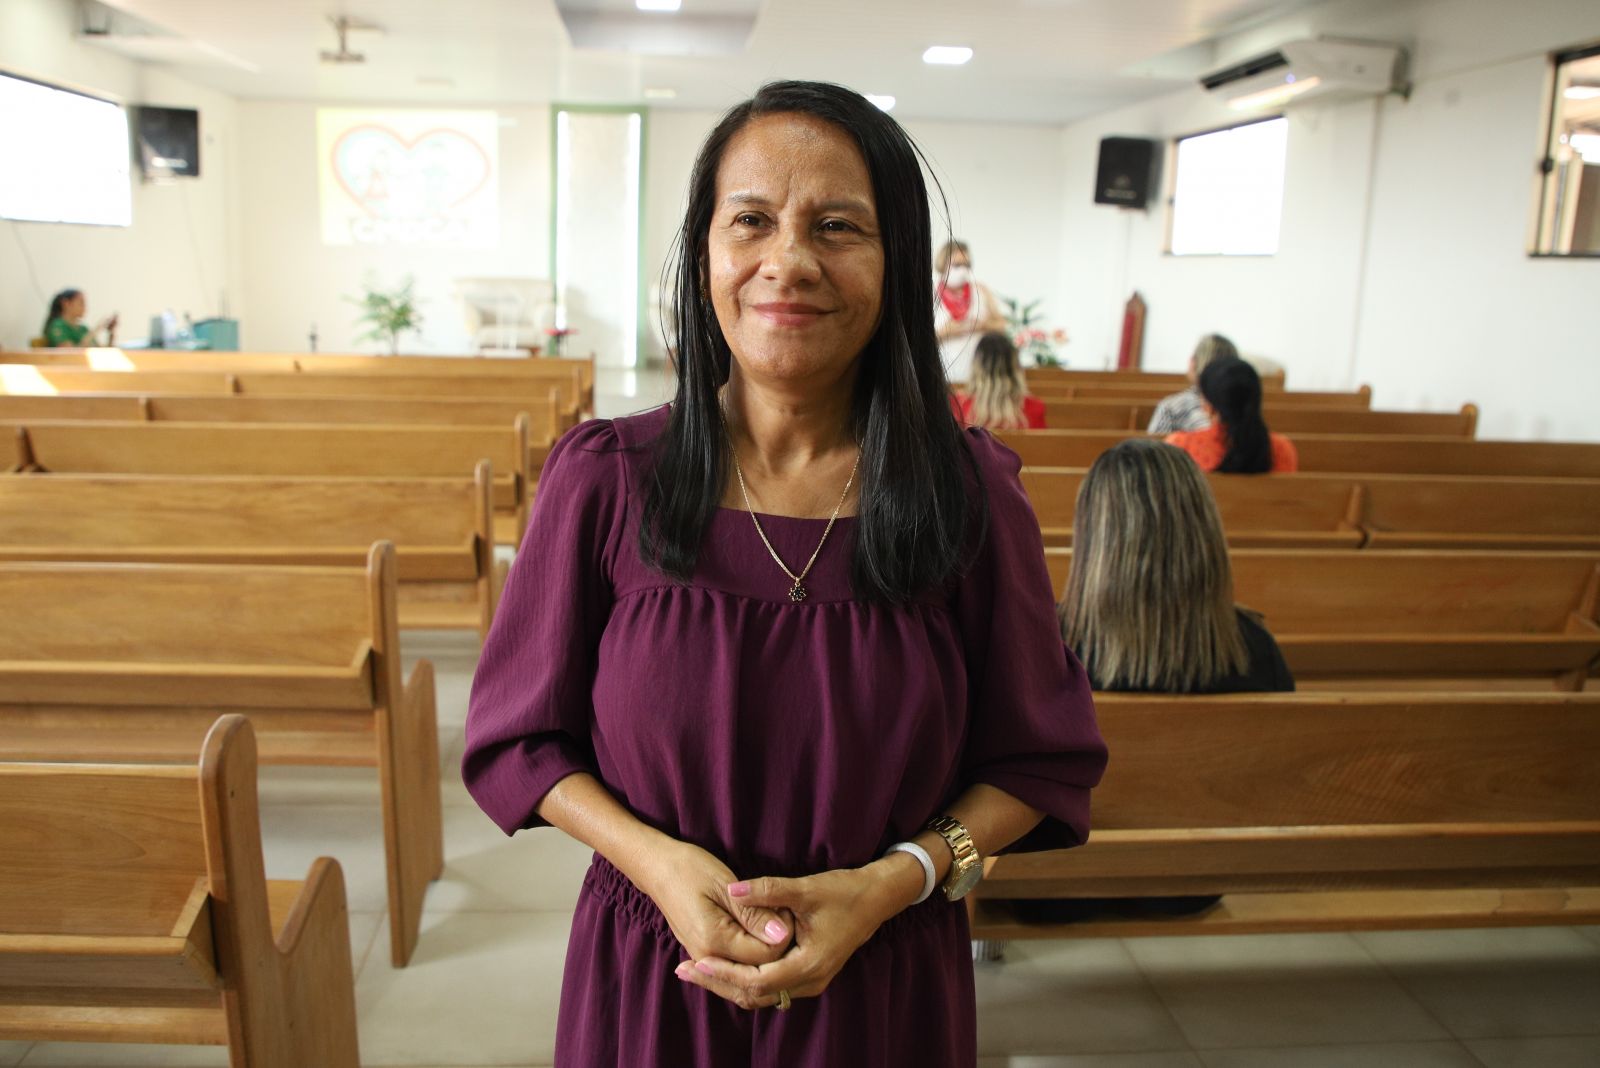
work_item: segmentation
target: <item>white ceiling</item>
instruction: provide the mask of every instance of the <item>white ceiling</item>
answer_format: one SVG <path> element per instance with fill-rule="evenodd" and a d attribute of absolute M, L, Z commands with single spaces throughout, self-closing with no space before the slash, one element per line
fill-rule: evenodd
<path fill-rule="evenodd" d="M 1213 63 L 1210 42 L 1217 36 L 1306 5 L 1307 0 L 682 0 L 687 17 L 756 15 L 744 53 L 717 57 L 656 56 L 573 48 L 554 0 L 105 0 L 111 6 L 188 41 L 143 52 L 176 58 L 186 77 L 243 98 L 436 105 L 641 102 L 646 87 L 675 88 L 678 97 L 651 106 L 723 109 L 765 81 L 788 77 L 832 80 L 898 98 L 897 117 L 1059 124 L 1185 85 Z M 364 65 L 323 66 L 317 55 L 336 46 L 329 15 L 347 15 L 380 24 L 385 32 L 352 32 L 349 48 L 366 56 Z M 921 51 L 932 44 L 970 45 L 976 57 L 963 68 L 934 68 L 920 62 Z M 562 0 L 563 5 L 626 15 L 629 0 Z"/>

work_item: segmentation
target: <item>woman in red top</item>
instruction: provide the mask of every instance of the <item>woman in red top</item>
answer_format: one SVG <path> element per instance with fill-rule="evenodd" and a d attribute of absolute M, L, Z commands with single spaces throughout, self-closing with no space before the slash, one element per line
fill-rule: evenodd
<path fill-rule="evenodd" d="M 1229 473 L 1286 473 L 1298 470 L 1298 454 L 1290 439 L 1269 431 L 1261 413 L 1262 389 L 1257 371 L 1242 359 L 1223 359 L 1206 366 L 1197 384 L 1212 425 L 1203 430 L 1178 432 L 1167 436 L 1165 441 L 1185 450 L 1203 471 Z"/>
<path fill-rule="evenodd" d="M 952 406 L 956 414 L 965 424 L 993 429 L 1045 429 L 1045 407 L 1042 401 L 1028 393 L 1016 348 L 1005 334 L 992 332 L 984 335 L 977 344 L 973 362 L 973 370 L 967 391 L 952 397 Z"/>

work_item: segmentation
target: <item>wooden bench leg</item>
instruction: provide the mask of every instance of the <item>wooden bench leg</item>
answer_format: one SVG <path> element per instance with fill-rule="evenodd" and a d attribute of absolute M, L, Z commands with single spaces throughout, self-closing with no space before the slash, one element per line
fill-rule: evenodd
<path fill-rule="evenodd" d="M 279 952 L 277 989 L 247 1017 L 245 1033 L 230 1034 L 230 1061 L 234 1068 L 277 1068 L 284 1065 L 315 1065 L 319 1068 L 359 1068 L 356 1005 L 345 886 L 339 865 L 328 857 L 315 861 L 299 898 L 276 942 Z"/>
<path fill-rule="evenodd" d="M 408 964 L 418 940 L 427 885 L 443 873 L 443 836 L 434 676 L 431 661 L 417 662 L 399 697 L 396 722 L 380 724 L 380 751 L 392 961 L 397 968 Z"/>

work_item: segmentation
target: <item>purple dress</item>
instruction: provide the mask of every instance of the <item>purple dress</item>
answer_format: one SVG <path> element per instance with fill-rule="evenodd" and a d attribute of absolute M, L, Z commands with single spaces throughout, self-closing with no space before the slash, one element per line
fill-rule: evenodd
<path fill-rule="evenodd" d="M 987 782 L 1049 814 L 1015 849 L 1058 848 L 1081 843 L 1088 833 L 1089 795 L 1106 762 L 1085 673 L 1059 639 L 1039 528 L 1018 479 L 1019 459 L 982 430 L 966 437 L 987 482 L 990 530 L 971 570 L 944 593 L 902 608 L 857 602 L 848 583 L 854 519 L 840 519 L 806 581 L 810 597 L 796 605 L 746 512 L 722 508 L 712 521 L 692 583 L 682 586 L 643 565 L 635 543 L 648 444 L 665 424 L 665 408 L 639 416 L 581 424 L 555 446 L 544 468 L 533 516 L 479 664 L 471 696 L 462 774 L 474 798 L 506 833 L 543 825 L 534 811 L 548 790 L 567 774 L 590 771 L 643 822 L 721 857 L 740 878 L 802 875 L 869 864 L 891 843 L 912 837 L 969 785 Z M 558 1019 L 555 1062 L 563 1068 L 747 1068 L 972 1066 L 976 1058 L 975 1007 L 966 910 L 938 892 L 880 927 L 818 999 L 797 999 L 789 1012 L 745 1011 L 673 976 L 684 954 L 654 903 L 597 854 L 584 883 L 571 930 Z M 796 567 L 816 548 L 825 520 L 762 517 L 777 553 Z"/>

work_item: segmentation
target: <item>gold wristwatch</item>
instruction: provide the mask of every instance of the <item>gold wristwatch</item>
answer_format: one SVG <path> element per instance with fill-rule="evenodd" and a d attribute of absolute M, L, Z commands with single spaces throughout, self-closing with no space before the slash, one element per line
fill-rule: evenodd
<path fill-rule="evenodd" d="M 960 822 L 949 816 L 941 816 L 930 821 L 926 828 L 941 834 L 952 851 L 954 859 L 949 872 L 942 885 L 943 891 L 949 901 L 960 900 L 975 888 L 983 876 L 982 859 L 968 829 Z"/>

